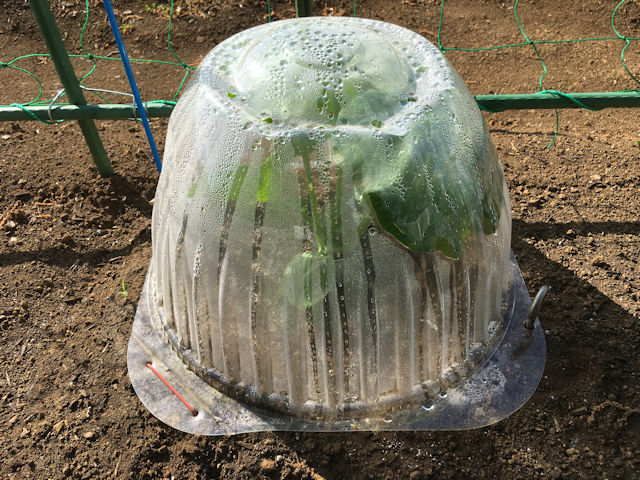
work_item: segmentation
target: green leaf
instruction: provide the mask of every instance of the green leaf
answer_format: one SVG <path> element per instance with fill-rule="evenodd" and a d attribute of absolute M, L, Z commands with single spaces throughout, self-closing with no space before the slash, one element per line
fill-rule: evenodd
<path fill-rule="evenodd" d="M 332 90 L 327 92 L 327 98 L 326 113 L 331 123 L 335 123 L 341 110 L 341 106 Z"/>
<path fill-rule="evenodd" d="M 239 166 L 233 179 L 229 194 L 229 201 L 237 201 L 239 196 L 240 190 L 248 171 L 248 166 L 246 165 Z"/>
<path fill-rule="evenodd" d="M 357 90 L 355 85 L 352 81 L 348 80 L 344 80 L 343 85 L 343 90 L 345 94 L 348 98 L 352 100 L 356 97 L 357 93 Z"/>
<path fill-rule="evenodd" d="M 329 291 L 329 282 L 325 281 L 320 281 L 321 277 L 326 277 L 328 269 L 331 264 L 327 256 L 309 252 L 305 252 L 293 256 L 285 268 L 283 276 L 283 282 L 284 294 L 290 303 L 298 308 L 304 308 L 312 306 L 322 300 Z"/>
<path fill-rule="evenodd" d="M 491 234 L 497 229 L 502 203 L 502 175 L 495 152 L 485 130 L 483 145 L 455 150 L 449 143 L 457 138 L 455 131 L 448 131 L 443 125 L 454 125 L 443 112 L 422 120 L 403 135 L 396 135 L 377 130 L 370 130 L 342 137 L 334 142 L 334 159 L 338 165 L 352 171 L 356 199 L 368 208 L 380 227 L 410 251 L 425 253 L 438 251 L 451 258 L 459 258 L 465 237 L 478 233 Z M 466 157 L 460 158 L 461 151 Z"/>
<path fill-rule="evenodd" d="M 197 187 L 198 182 L 197 180 L 193 182 L 187 194 L 187 198 L 192 198 L 195 194 Z"/>
<path fill-rule="evenodd" d="M 316 191 L 311 164 L 311 156 L 315 150 L 318 142 L 309 138 L 308 134 L 302 132 L 293 135 L 291 139 L 295 154 L 301 156 L 303 163 L 306 183 L 309 193 L 309 214 L 312 219 L 310 226 L 314 234 L 318 250 L 322 254 L 326 253 L 327 245 L 327 228 L 324 220 L 326 211 L 326 206 L 320 206 Z"/>
<path fill-rule="evenodd" d="M 270 177 L 271 173 L 272 161 L 273 155 L 271 155 L 260 165 L 260 175 L 258 184 L 257 197 L 257 201 L 265 203 L 268 201 L 269 195 Z"/>

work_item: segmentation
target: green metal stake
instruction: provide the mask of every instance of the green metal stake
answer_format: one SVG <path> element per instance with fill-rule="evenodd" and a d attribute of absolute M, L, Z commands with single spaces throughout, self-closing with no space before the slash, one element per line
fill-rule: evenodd
<path fill-rule="evenodd" d="M 298 17 L 308 17 L 312 16 L 312 0 L 295 0 L 296 9 L 296 13 Z"/>
<path fill-rule="evenodd" d="M 86 105 L 85 99 L 63 43 L 53 15 L 51 11 L 47 0 L 28 0 L 40 29 L 60 79 L 68 97 L 74 105 Z M 108 177 L 114 174 L 113 170 L 93 120 L 82 119 L 78 122 L 101 177 Z"/>
<path fill-rule="evenodd" d="M 583 108 L 597 109 L 610 108 L 640 108 L 640 91 L 621 91 L 617 92 L 593 92 L 564 94 L 554 93 L 520 94 L 488 95 L 478 95 L 474 97 L 481 108 L 491 111 L 499 111 L 521 109 L 536 109 Z M 90 105 L 71 105 L 57 106 L 51 109 L 46 105 L 0 106 L 0 121 L 23 121 L 34 120 L 47 121 L 51 118 L 55 120 L 82 120 L 86 119 L 119 120 L 129 119 L 139 115 L 134 104 L 94 104 Z M 169 117 L 174 107 L 172 102 L 163 103 L 153 102 L 144 103 L 148 118 L 156 118 Z"/>

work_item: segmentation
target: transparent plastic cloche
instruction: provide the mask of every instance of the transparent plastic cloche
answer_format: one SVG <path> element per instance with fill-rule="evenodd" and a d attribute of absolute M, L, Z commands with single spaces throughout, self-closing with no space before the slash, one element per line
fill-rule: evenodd
<path fill-rule="evenodd" d="M 404 28 L 371 20 L 322 17 L 273 22 L 233 36 L 215 47 L 200 64 L 171 116 L 161 174 L 153 212 L 153 251 L 150 293 L 167 339 L 193 371 L 221 392 L 248 403 L 298 417 L 330 419 L 372 414 L 419 402 L 442 393 L 471 374 L 491 350 L 501 332 L 510 286 L 510 209 L 503 174 L 495 150 L 474 99 L 444 56 L 427 40 Z"/>

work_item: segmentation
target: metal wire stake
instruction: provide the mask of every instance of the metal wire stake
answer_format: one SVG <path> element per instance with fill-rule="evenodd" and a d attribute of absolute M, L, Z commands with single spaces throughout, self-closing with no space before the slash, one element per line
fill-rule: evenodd
<path fill-rule="evenodd" d="M 542 286 L 536 295 L 531 305 L 527 314 L 527 318 L 523 325 L 527 329 L 532 330 L 534 327 L 534 323 L 542 306 L 545 297 L 550 289 L 551 288 L 548 285 Z"/>
<path fill-rule="evenodd" d="M 49 104 L 47 112 L 48 112 L 48 116 L 50 120 L 52 123 L 56 123 L 52 116 L 52 108 L 55 103 L 65 91 L 64 89 L 59 89 L 56 94 L 51 101 L 51 103 Z"/>
<path fill-rule="evenodd" d="M 97 88 L 92 88 L 80 85 L 81 88 L 88 91 L 97 92 L 109 93 L 114 94 L 127 96 L 135 99 L 135 96 L 131 93 L 124 92 L 112 90 Z M 137 109 L 137 105 L 134 100 L 132 104 L 133 116 L 128 119 L 136 121 L 138 120 L 136 115 Z M 143 105 L 148 117 L 148 111 L 146 107 L 143 102 Z"/>

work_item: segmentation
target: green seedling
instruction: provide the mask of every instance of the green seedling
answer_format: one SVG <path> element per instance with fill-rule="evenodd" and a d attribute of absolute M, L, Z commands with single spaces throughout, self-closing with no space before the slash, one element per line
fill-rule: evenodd
<path fill-rule="evenodd" d="M 145 10 L 150 13 L 157 14 L 168 14 L 169 7 L 166 5 L 162 3 L 156 4 L 156 2 L 154 2 L 150 4 L 145 4 Z"/>
<path fill-rule="evenodd" d="M 123 301 L 123 303 L 126 303 L 128 297 L 128 293 L 126 289 L 126 285 L 124 280 L 122 280 L 121 286 L 121 290 L 117 293 L 120 295 L 122 295 Z"/>
<path fill-rule="evenodd" d="M 125 23 L 120 26 L 121 33 L 124 35 L 131 31 L 135 28 L 135 25 L 132 23 Z"/>

